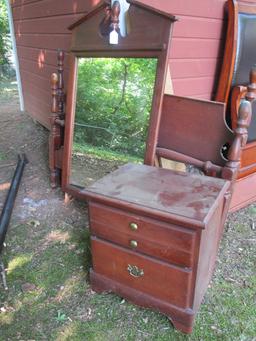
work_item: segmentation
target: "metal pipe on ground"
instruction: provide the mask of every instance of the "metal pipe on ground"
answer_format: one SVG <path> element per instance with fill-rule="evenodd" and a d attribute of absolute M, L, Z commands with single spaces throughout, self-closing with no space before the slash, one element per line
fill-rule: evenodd
<path fill-rule="evenodd" d="M 18 162 L 12 180 L 11 185 L 6 198 L 2 212 L 0 218 L 0 257 L 2 252 L 2 251 L 4 244 L 5 238 L 11 217 L 11 216 L 13 209 L 15 200 L 19 187 L 25 166 L 28 162 L 27 158 L 25 154 L 21 154 L 23 155 L 18 155 Z M 5 289 L 7 289 L 6 279 L 5 274 L 5 269 L 3 264 L 0 260 L 0 272 L 2 276 L 3 282 Z"/>

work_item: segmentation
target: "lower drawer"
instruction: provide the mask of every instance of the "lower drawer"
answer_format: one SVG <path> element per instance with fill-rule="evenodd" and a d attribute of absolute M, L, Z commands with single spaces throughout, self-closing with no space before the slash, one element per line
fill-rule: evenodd
<path fill-rule="evenodd" d="M 91 237 L 92 247 L 93 268 L 95 272 L 120 283 L 164 301 L 182 308 L 188 308 L 190 305 L 191 291 L 192 271 L 173 266 L 150 257 L 142 255 L 121 247 L 112 245 L 111 243 L 103 241 L 95 237 Z"/>

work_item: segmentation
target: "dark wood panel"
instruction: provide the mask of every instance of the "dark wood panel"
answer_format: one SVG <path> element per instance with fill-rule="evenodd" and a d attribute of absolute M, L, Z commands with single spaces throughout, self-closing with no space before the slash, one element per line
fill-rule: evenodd
<path fill-rule="evenodd" d="M 159 133 L 158 147 L 174 151 L 192 158 L 205 162 L 209 160 L 215 164 L 222 166 L 226 163 L 221 154 L 221 149 L 223 145 L 233 140 L 233 135 L 227 127 L 225 123 L 225 104 L 221 103 L 205 101 L 182 97 L 165 95 L 163 103 L 161 122 Z M 204 143 L 208 139 L 212 143 Z"/>

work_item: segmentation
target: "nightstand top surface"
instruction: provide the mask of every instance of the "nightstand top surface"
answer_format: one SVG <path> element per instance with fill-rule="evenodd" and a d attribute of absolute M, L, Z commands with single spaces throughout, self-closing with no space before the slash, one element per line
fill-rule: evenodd
<path fill-rule="evenodd" d="M 176 215 L 203 222 L 216 203 L 224 194 L 229 186 L 229 182 L 222 179 L 198 175 L 194 175 L 150 166 L 133 164 L 127 164 L 104 177 L 85 189 L 84 192 L 89 193 L 89 196 L 93 198 L 93 194 L 129 203 L 146 207 L 153 210 L 162 211 L 169 214 Z"/>

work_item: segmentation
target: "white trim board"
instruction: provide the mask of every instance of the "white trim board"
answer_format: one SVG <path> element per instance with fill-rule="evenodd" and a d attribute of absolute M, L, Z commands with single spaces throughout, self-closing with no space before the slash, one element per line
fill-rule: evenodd
<path fill-rule="evenodd" d="M 21 111 L 24 111 L 24 100 L 23 96 L 21 78 L 20 73 L 19 62 L 18 57 L 16 44 L 15 33 L 14 29 L 12 12 L 11 5 L 9 0 L 5 0 L 7 8 L 9 25 L 11 39 L 12 47 L 13 52 L 15 69 L 17 82 L 19 98 L 20 108 Z"/>

